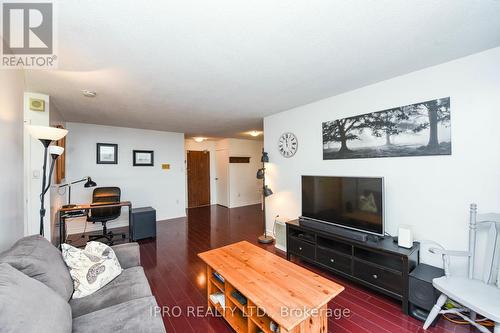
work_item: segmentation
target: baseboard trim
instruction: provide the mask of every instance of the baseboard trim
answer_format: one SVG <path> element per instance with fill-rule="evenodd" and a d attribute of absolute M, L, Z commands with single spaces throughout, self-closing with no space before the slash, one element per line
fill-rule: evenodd
<path fill-rule="evenodd" d="M 258 203 L 254 203 L 244 204 L 236 206 L 231 206 L 227 208 L 231 208 L 229 209 L 233 208 L 237 208 L 251 206 L 257 205 L 261 205 L 261 202 L 256 202 Z"/>

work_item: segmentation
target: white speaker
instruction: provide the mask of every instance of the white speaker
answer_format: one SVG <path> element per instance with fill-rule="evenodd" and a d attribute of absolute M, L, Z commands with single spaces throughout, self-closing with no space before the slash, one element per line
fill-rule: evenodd
<path fill-rule="evenodd" d="M 411 248 L 413 245 L 413 233 L 410 225 L 400 225 L 398 229 L 398 246 L 407 248 Z"/>

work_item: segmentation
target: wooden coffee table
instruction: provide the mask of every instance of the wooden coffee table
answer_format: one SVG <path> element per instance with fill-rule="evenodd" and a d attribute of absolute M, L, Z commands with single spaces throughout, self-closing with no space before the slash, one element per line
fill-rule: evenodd
<path fill-rule="evenodd" d="M 266 333 L 272 333 L 271 327 L 279 327 L 279 333 L 300 333 L 307 332 L 314 333 L 327 333 L 327 303 L 345 289 L 344 287 L 308 270 L 279 257 L 246 241 L 243 241 L 198 254 L 201 259 L 207 264 L 207 290 L 208 306 L 215 311 L 219 312 L 236 332 L 255 333 L 261 330 Z M 224 295 L 225 306 L 211 300 L 210 295 L 219 293 Z M 235 290 L 246 298 L 246 304 L 240 302 L 232 294 Z M 224 279 L 220 281 L 213 273 L 215 272 Z"/>

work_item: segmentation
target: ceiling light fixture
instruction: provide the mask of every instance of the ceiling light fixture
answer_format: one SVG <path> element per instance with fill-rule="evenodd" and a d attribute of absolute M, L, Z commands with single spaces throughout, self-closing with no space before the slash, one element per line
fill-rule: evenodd
<path fill-rule="evenodd" d="M 200 137 L 194 137 L 194 139 L 193 137 L 194 141 L 200 143 L 207 139 L 208 138 Z"/>
<path fill-rule="evenodd" d="M 96 97 L 97 93 L 95 91 L 87 90 L 82 90 L 82 94 L 86 97 Z"/>
<path fill-rule="evenodd" d="M 261 133 L 262 132 L 258 131 L 253 130 L 255 131 L 250 131 L 249 133 L 252 137 L 256 137 L 260 135 Z"/>

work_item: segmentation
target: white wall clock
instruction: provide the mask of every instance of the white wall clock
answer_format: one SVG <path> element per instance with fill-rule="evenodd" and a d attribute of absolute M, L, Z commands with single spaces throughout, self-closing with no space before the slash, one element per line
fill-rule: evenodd
<path fill-rule="evenodd" d="M 298 141 L 296 135 L 292 133 L 288 132 L 287 132 L 283 134 L 282 134 L 279 140 L 278 144 L 278 148 L 282 156 L 289 158 L 293 156 L 294 156 L 297 151 L 298 147 Z"/>

